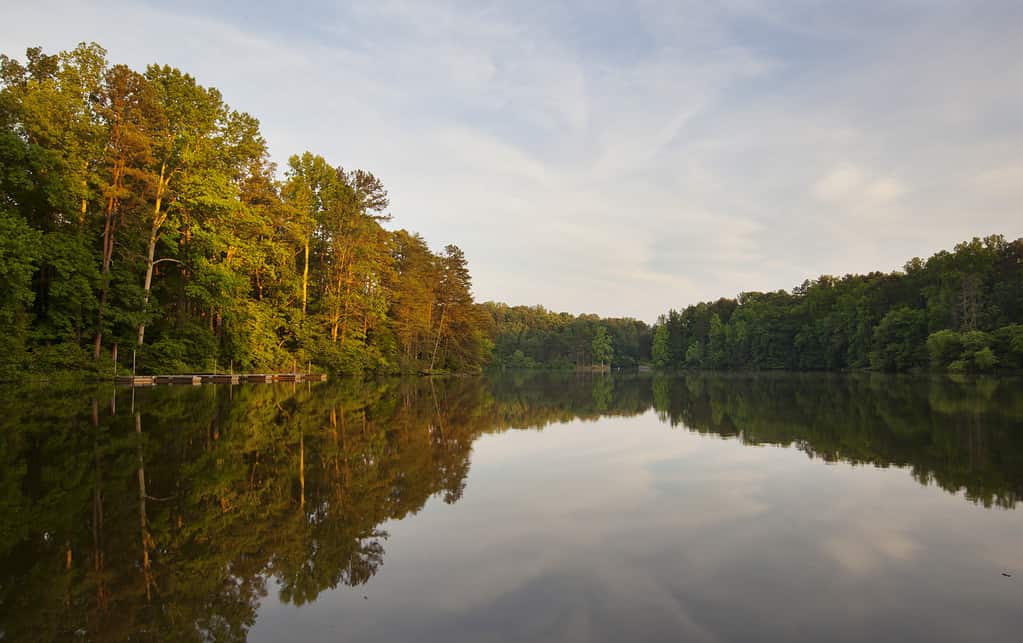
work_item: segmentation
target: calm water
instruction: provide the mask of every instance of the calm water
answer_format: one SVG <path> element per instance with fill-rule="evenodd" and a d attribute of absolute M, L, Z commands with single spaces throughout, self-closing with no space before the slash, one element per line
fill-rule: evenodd
<path fill-rule="evenodd" d="M 1018 380 L 962 380 L 868 376 L 688 376 L 673 378 L 515 375 L 494 378 L 199 387 L 144 390 L 0 389 L 0 640 L 35 640 L 690 641 L 1020 641 L 1023 633 L 1023 384 Z"/>

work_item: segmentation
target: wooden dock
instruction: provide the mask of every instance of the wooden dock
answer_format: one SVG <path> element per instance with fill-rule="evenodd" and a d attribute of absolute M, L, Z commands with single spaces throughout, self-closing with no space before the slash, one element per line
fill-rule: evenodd
<path fill-rule="evenodd" d="M 202 383 L 202 376 L 198 375 L 156 375 L 155 380 L 156 384 L 194 385 L 198 385 Z"/>
<path fill-rule="evenodd" d="M 211 383 L 221 383 L 238 384 L 241 380 L 242 375 L 224 374 L 218 374 L 216 375 L 211 375 L 204 381 Z"/>
<path fill-rule="evenodd" d="M 116 385 L 126 385 L 136 387 L 143 387 L 154 386 L 156 383 L 156 378 L 153 376 L 116 376 L 114 379 Z"/>
<path fill-rule="evenodd" d="M 118 376 L 114 378 L 115 384 L 134 387 L 149 387 L 157 385 L 186 385 L 193 386 L 212 383 L 222 383 L 235 384 L 244 383 L 307 382 L 322 382 L 327 380 L 327 375 L 323 373 L 276 373 L 274 374 L 197 374 L 175 375 L 150 375 Z"/>

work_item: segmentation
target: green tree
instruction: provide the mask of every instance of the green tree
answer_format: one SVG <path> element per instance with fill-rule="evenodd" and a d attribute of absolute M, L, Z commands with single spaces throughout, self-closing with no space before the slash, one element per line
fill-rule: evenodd
<path fill-rule="evenodd" d="M 989 346 L 997 365 L 1004 368 L 1016 363 L 1008 339 L 1011 330 L 999 335 L 1000 329 L 1015 325 L 1023 311 L 1023 287 L 1018 286 L 1023 275 L 1023 240 L 1009 242 L 998 234 L 957 244 L 952 251 L 939 251 L 926 260 L 910 259 L 901 272 L 848 275 L 838 278 L 826 275 L 805 281 L 790 292 L 740 293 L 739 298 L 697 303 L 679 311 L 673 309 L 663 318 L 668 331 L 668 356 L 663 367 L 695 367 L 776 369 L 856 369 L 869 367 L 886 370 L 904 370 L 921 367 L 928 360 L 933 368 L 977 369 L 975 354 Z M 664 339 L 658 338 L 658 352 L 664 351 Z"/>
<path fill-rule="evenodd" d="M 893 310 L 886 314 L 874 331 L 871 365 L 878 370 L 906 370 L 922 363 L 922 357 L 926 327 L 926 320 L 924 312 L 903 307 Z"/>
<path fill-rule="evenodd" d="M 603 366 L 610 364 L 614 356 L 613 341 L 603 326 L 598 326 L 591 345 L 592 356 L 593 360 Z"/>
<path fill-rule="evenodd" d="M 655 327 L 653 335 L 653 342 L 651 350 L 651 356 L 655 364 L 659 367 L 665 367 L 670 363 L 669 340 L 669 332 L 666 324 L 661 323 Z"/>
<path fill-rule="evenodd" d="M 29 308 L 33 302 L 35 295 L 31 287 L 31 280 L 40 259 L 41 235 L 17 215 L 13 215 L 0 207 L 0 323 L 6 329 L 0 342 L 0 373 L 6 374 L 14 369 L 22 366 L 25 358 L 25 342 L 29 321 Z"/>

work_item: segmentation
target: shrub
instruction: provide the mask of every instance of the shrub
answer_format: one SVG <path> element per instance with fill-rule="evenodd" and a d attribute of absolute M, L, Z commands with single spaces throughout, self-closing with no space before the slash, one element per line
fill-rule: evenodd
<path fill-rule="evenodd" d="M 958 332 L 950 330 L 942 330 L 931 334 L 927 339 L 926 346 L 932 367 L 938 369 L 944 369 L 952 362 L 959 358 L 962 352 L 962 340 Z"/>
<path fill-rule="evenodd" d="M 1015 324 L 1004 326 L 993 333 L 996 353 L 999 357 L 999 364 L 1004 367 L 1017 369 L 1023 368 L 1023 324 Z"/>
<path fill-rule="evenodd" d="M 991 371 L 996 365 L 998 360 L 990 347 L 986 347 L 974 353 L 973 357 L 973 361 L 976 368 L 981 371 Z"/>
<path fill-rule="evenodd" d="M 905 307 L 899 307 L 888 312 L 874 330 L 873 349 L 870 354 L 870 363 L 873 368 L 888 371 L 904 371 L 919 365 L 924 361 L 926 329 L 926 312 Z"/>
<path fill-rule="evenodd" d="M 968 331 L 961 334 L 962 347 L 964 352 L 968 355 L 972 355 L 981 350 L 990 346 L 992 338 L 988 333 L 981 331 Z"/>

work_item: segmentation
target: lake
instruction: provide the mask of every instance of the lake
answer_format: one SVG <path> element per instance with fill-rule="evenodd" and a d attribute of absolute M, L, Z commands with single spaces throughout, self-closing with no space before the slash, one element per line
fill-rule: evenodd
<path fill-rule="evenodd" d="M 515 373 L 486 377 L 140 389 L 58 386 L 0 388 L 0 640 L 419 641 L 1018 641 L 1023 610 L 1023 384 L 1019 378 L 991 379 L 804 374 L 643 376 Z"/>

